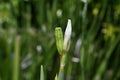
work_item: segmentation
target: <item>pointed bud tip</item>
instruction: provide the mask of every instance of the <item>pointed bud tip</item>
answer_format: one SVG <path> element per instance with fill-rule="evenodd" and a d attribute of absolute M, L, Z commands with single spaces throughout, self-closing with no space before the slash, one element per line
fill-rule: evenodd
<path fill-rule="evenodd" d="M 72 32 L 72 28 L 71 19 L 68 19 L 67 27 L 66 28 L 65 32 L 65 36 L 69 38 L 68 39 L 70 38 Z"/>
<path fill-rule="evenodd" d="M 71 23 L 71 19 L 68 19 L 68 22 Z"/>

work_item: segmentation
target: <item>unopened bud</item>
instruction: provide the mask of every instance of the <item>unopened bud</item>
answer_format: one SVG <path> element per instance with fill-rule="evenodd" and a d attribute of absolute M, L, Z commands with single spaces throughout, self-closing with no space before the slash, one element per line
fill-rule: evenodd
<path fill-rule="evenodd" d="M 67 50 L 68 46 L 69 48 L 68 44 L 69 46 L 71 36 L 72 30 L 71 20 L 69 18 L 68 20 L 67 27 L 66 28 L 64 37 L 64 41 L 63 50 Z"/>
<path fill-rule="evenodd" d="M 58 28 L 55 28 L 55 33 L 56 43 L 59 54 L 63 54 L 63 36 L 62 29 L 60 27 L 56 27 Z"/>

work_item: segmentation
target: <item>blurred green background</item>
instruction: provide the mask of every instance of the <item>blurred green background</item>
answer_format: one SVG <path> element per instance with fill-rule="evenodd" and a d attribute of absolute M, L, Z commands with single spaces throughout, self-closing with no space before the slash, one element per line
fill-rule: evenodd
<path fill-rule="evenodd" d="M 81 78 L 82 74 L 81 73 L 84 69 L 84 80 L 120 80 L 120 0 L 0 0 L 0 80 L 11 80 L 18 75 L 18 80 L 40 80 L 40 66 L 43 65 L 44 69 L 45 80 L 54 80 L 55 75 L 58 74 L 60 61 L 59 55 L 56 47 L 54 33 L 55 27 L 60 26 L 64 32 L 67 24 L 67 20 L 71 18 L 72 24 L 72 29 L 71 44 L 70 49 L 68 53 L 65 69 L 64 80 L 82 80 Z M 84 59 L 83 68 L 81 68 L 81 58 Z"/>

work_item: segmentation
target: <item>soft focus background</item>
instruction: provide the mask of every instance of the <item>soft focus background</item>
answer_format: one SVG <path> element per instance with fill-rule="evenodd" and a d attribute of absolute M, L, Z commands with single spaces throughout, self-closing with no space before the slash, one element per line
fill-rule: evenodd
<path fill-rule="evenodd" d="M 45 80 L 54 80 L 55 75 L 59 73 L 59 65 L 60 61 L 58 52 L 56 47 L 54 33 L 55 27 L 60 26 L 63 30 L 63 34 L 67 24 L 67 20 L 71 18 L 72 24 L 72 28 L 71 45 L 69 50 L 66 64 L 65 69 L 65 80 L 80 80 L 81 76 L 81 72 L 83 68 L 81 68 L 80 59 L 84 58 L 84 74 L 85 80 L 120 80 L 120 0 L 0 0 L 0 80 L 12 80 L 18 74 L 19 76 L 19 80 L 40 80 L 40 66 L 43 65 L 44 69 Z M 81 56 L 82 53 L 85 56 Z M 16 69 L 17 73 L 14 73 Z M 83 46 L 80 45 L 83 44 Z M 19 66 L 17 67 L 14 66 Z"/>

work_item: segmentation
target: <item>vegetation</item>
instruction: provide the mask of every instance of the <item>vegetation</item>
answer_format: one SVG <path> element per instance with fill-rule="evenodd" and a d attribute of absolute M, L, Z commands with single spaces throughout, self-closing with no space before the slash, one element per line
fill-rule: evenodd
<path fill-rule="evenodd" d="M 0 0 L 0 80 L 119 80 L 120 78 L 120 20 L 120 0 Z M 66 38 L 66 34 L 70 36 Z"/>

